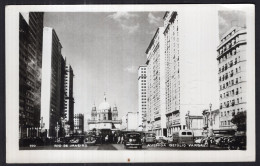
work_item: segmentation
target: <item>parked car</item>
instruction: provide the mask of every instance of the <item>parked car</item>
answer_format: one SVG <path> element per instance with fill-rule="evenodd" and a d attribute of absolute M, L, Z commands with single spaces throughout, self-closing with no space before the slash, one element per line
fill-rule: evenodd
<path fill-rule="evenodd" d="M 148 144 L 149 143 L 155 143 L 156 141 L 156 134 L 151 132 L 146 133 L 144 134 L 144 138 L 143 142 Z"/>
<path fill-rule="evenodd" d="M 169 139 L 167 137 L 163 136 L 156 136 L 156 143 L 168 143 Z"/>
<path fill-rule="evenodd" d="M 70 140 L 70 143 L 77 144 L 79 143 L 79 139 L 78 138 L 74 138 Z"/>
<path fill-rule="evenodd" d="M 199 144 L 204 144 L 206 139 L 204 138 L 199 138 L 195 140 L 194 143 Z"/>
<path fill-rule="evenodd" d="M 142 147 L 141 134 L 136 132 L 133 132 L 125 134 L 124 145 L 125 149 L 127 149 L 129 147 L 136 147 L 141 149 Z"/>

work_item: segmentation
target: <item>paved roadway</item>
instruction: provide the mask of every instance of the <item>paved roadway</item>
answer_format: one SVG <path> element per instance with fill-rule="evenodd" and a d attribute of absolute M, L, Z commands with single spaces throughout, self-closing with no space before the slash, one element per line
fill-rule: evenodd
<path fill-rule="evenodd" d="M 205 147 L 176 147 L 170 146 L 172 147 L 166 146 L 147 145 L 143 145 L 143 147 L 142 149 L 134 148 L 136 147 L 125 149 L 124 149 L 124 145 L 120 144 L 104 144 L 100 145 L 80 147 L 62 147 L 64 146 L 59 147 L 59 146 L 54 147 L 53 145 L 51 146 L 45 146 L 27 147 L 21 147 L 20 150 L 223 150 L 227 150 L 227 148 L 222 148 L 215 146 L 211 146 L 211 148 Z"/>

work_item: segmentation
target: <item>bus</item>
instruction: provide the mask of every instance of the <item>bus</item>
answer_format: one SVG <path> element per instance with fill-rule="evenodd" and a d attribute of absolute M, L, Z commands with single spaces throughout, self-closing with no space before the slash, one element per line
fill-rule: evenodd
<path fill-rule="evenodd" d="M 170 142 L 174 144 L 194 144 L 194 132 L 191 130 L 179 130 L 181 131 L 173 132 L 171 137 L 172 137 Z"/>

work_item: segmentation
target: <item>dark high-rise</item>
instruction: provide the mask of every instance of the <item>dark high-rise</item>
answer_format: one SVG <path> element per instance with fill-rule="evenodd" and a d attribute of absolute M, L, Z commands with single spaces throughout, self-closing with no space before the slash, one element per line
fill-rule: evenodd
<path fill-rule="evenodd" d="M 40 124 L 40 119 L 41 83 L 42 54 L 42 48 L 43 26 L 43 12 L 31 12 L 29 13 L 20 13 L 19 18 L 19 128 L 20 138 L 38 136 Z"/>

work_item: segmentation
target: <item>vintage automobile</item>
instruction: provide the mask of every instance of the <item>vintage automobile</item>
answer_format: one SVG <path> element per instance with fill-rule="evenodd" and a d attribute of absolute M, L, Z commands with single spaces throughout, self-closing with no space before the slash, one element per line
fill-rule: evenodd
<path fill-rule="evenodd" d="M 151 144 L 156 142 L 156 134 L 151 132 L 146 132 L 148 133 L 144 133 L 144 138 L 143 142 L 147 144 Z"/>
<path fill-rule="evenodd" d="M 156 136 L 156 143 L 168 143 L 169 139 L 167 137 L 163 136 Z"/>
<path fill-rule="evenodd" d="M 141 134 L 136 132 L 133 132 L 125 134 L 124 145 L 125 149 L 127 149 L 129 147 L 136 147 L 140 149 L 142 148 Z"/>

